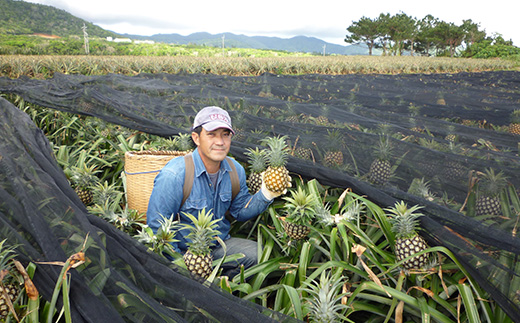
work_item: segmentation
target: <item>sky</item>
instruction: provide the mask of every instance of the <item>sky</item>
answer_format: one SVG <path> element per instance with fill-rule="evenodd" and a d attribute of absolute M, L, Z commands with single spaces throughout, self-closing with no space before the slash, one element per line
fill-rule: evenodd
<path fill-rule="evenodd" d="M 401 12 L 420 20 L 429 14 L 443 21 L 461 25 L 463 20 L 470 19 L 490 36 L 497 33 L 502 35 L 506 40 L 513 40 L 514 45 L 520 46 L 520 29 L 518 25 L 518 9 L 513 9 L 515 1 L 507 0 L 484 1 L 442 0 L 429 1 L 411 0 L 321 0 L 313 2 L 302 0 L 267 0 L 255 1 L 233 0 L 153 0 L 139 1 L 117 0 L 25 0 L 29 2 L 44 4 L 65 10 L 73 15 L 113 32 L 147 36 L 155 34 L 164 34 L 177 33 L 185 36 L 197 32 L 207 32 L 213 34 L 227 32 L 252 36 L 271 36 L 285 38 L 300 36 L 316 37 L 330 43 L 341 45 L 348 45 L 344 41 L 348 26 L 363 17 L 376 18 L 382 13 L 397 14 Z"/>

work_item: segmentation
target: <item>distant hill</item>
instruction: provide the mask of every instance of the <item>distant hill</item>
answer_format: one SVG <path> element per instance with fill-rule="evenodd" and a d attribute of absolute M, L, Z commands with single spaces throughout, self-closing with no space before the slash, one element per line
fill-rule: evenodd
<path fill-rule="evenodd" d="M 185 36 L 178 34 L 158 34 L 151 36 L 120 34 L 107 30 L 70 14 L 65 11 L 51 6 L 16 0 L 0 0 L 0 35 L 20 35 L 43 34 L 63 37 L 72 36 L 83 36 L 83 25 L 87 26 L 88 37 L 99 37 L 103 38 L 110 37 L 124 37 L 136 40 L 151 40 L 159 42 L 183 45 L 191 44 L 218 47 L 222 46 L 222 37 L 226 48 L 245 48 L 279 50 L 292 52 L 323 53 L 324 49 L 326 54 L 351 55 L 368 55 L 368 50 L 366 46 L 348 45 L 343 46 L 329 43 L 314 37 L 299 36 L 287 39 L 276 37 L 238 35 L 231 33 L 212 34 L 205 32 L 200 32 Z"/>
<path fill-rule="evenodd" d="M 117 37 L 116 33 L 104 29 L 91 23 L 70 14 L 63 10 L 46 5 L 29 3 L 24 1 L 4 0 L 0 0 L 0 34 L 5 35 L 48 34 L 63 37 L 76 35 L 83 36 L 83 32 L 82 28 L 85 23 L 89 36 L 106 38 L 107 36 Z"/>
<path fill-rule="evenodd" d="M 351 45 L 343 46 L 329 43 L 314 37 L 298 36 L 289 39 L 276 37 L 238 35 L 231 33 L 212 34 L 205 32 L 199 32 L 184 36 L 177 34 L 159 34 L 148 36 L 125 34 L 123 36 L 128 38 L 141 40 L 148 39 L 160 42 L 178 44 L 192 44 L 218 47 L 222 46 L 223 37 L 224 35 L 224 44 L 226 48 L 248 48 L 261 49 L 280 50 L 296 52 L 323 53 L 324 45 L 326 54 L 353 55 L 368 55 L 368 49 L 364 46 Z"/>

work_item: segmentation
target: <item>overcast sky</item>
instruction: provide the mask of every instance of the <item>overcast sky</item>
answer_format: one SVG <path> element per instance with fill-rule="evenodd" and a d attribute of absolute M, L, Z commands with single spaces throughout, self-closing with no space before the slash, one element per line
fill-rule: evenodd
<path fill-rule="evenodd" d="M 381 13 L 397 14 L 401 11 L 410 16 L 420 19 L 429 14 L 441 20 L 459 25 L 467 18 L 480 25 L 480 29 L 486 31 L 488 35 L 499 33 L 507 40 L 512 39 L 516 46 L 520 46 L 519 10 L 515 1 L 507 0 L 483 1 L 441 0 L 431 1 L 409 0 L 320 0 L 311 2 L 303 0 L 269 0 L 255 1 L 233 0 L 150 0 L 144 1 L 110 0 L 27 0 L 31 2 L 49 5 L 63 10 L 113 32 L 143 35 L 174 33 L 186 35 L 196 32 L 208 32 L 212 34 L 227 32 L 252 36 L 273 36 L 287 38 L 301 35 L 318 38 L 328 42 L 343 45 L 347 27 L 362 17 L 376 18 Z"/>

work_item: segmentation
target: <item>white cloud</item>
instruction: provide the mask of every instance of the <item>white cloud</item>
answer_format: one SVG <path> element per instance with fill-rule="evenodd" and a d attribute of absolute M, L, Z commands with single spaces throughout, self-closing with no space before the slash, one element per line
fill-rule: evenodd
<path fill-rule="evenodd" d="M 513 39 L 516 45 L 520 44 L 520 28 L 516 27 L 517 12 L 511 9 L 511 1 L 497 0 L 491 3 L 480 0 L 469 2 L 442 0 L 427 3 L 415 0 L 384 0 L 364 1 L 324 0 L 310 4 L 300 1 L 265 0 L 260 2 L 249 2 L 237 0 L 225 0 L 221 1 L 205 0 L 180 1 L 168 0 L 150 0 L 138 2 L 115 0 L 30 0 L 32 2 L 50 5 L 64 10 L 76 16 L 118 33 L 149 35 L 160 33 L 177 33 L 185 35 L 195 32 L 205 32 L 214 33 L 229 32 L 248 35 L 273 36 L 288 38 L 301 35 L 319 38 L 333 43 L 345 45 L 343 41 L 347 27 L 364 16 L 375 18 L 381 13 L 397 14 L 401 11 L 409 15 L 420 19 L 429 14 L 442 20 L 459 24 L 465 19 L 470 19 L 477 23 L 481 23 L 481 29 L 485 29 L 488 34 L 499 32 L 507 39 Z"/>

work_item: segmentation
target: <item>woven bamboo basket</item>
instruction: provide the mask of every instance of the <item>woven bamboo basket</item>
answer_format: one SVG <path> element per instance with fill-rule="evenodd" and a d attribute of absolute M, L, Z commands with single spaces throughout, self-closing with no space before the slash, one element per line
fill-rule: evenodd
<path fill-rule="evenodd" d="M 186 155 L 189 151 L 155 151 L 150 150 L 146 151 L 134 151 L 125 153 L 125 164 L 124 169 L 126 177 L 126 196 L 129 209 L 130 208 L 146 214 L 149 200 L 153 187 L 155 178 L 163 167 L 173 158 Z"/>

